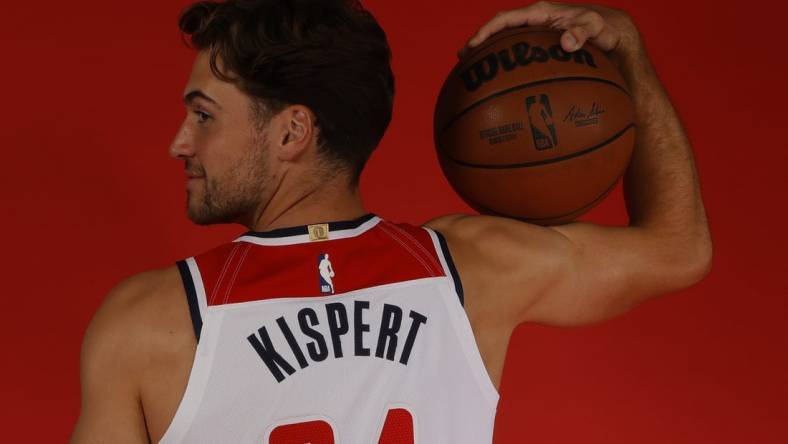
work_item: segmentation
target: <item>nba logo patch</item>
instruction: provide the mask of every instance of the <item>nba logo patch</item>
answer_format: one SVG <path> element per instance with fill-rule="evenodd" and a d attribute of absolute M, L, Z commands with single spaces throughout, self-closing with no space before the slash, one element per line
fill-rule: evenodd
<path fill-rule="evenodd" d="M 528 117 L 531 128 L 534 145 L 537 150 L 543 150 L 555 147 L 558 144 L 556 131 L 552 116 L 553 115 L 549 99 L 545 93 L 540 95 L 530 96 L 526 98 L 526 105 Z"/>
<path fill-rule="evenodd" d="M 319 287 L 321 294 L 332 294 L 336 291 L 334 289 L 333 278 L 335 275 L 332 265 L 329 259 L 329 253 L 318 255 L 318 265 Z"/>

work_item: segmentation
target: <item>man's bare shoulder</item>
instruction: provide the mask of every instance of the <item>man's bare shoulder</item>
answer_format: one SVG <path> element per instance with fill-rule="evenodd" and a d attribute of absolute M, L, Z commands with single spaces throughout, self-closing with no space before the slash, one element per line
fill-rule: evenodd
<path fill-rule="evenodd" d="M 504 324 L 513 326 L 520 322 L 517 312 L 546 290 L 557 278 L 566 247 L 561 235 L 548 227 L 539 226 L 508 218 L 492 216 L 452 214 L 436 218 L 425 223 L 424 226 L 440 232 L 445 238 L 466 294 L 466 312 L 497 325 Z"/>
<path fill-rule="evenodd" d="M 104 304 L 143 304 L 161 295 L 165 295 L 175 289 L 180 285 L 180 279 L 177 267 L 173 266 L 149 270 L 130 276 L 120 281 L 108 294 L 104 301 Z"/>
<path fill-rule="evenodd" d="M 150 270 L 128 277 L 120 282 L 107 294 L 92 319 L 85 334 L 83 345 L 83 354 L 92 352 L 107 353 L 105 348 L 116 348 L 111 354 L 124 354 L 123 360 L 130 364 L 147 361 L 152 353 L 167 353 L 170 348 L 174 346 L 172 339 L 176 337 L 187 338 L 192 334 L 188 308 L 183 287 L 177 267 L 170 267 Z"/>
<path fill-rule="evenodd" d="M 177 266 L 150 270 L 133 275 L 122 280 L 107 294 L 96 313 L 95 318 L 113 322 L 139 322 L 147 324 L 160 317 L 155 314 L 171 308 L 177 304 L 178 295 L 183 295 L 183 290 Z"/>
<path fill-rule="evenodd" d="M 172 368 L 172 363 L 194 348 L 195 338 L 191 327 L 185 295 L 177 268 L 171 267 L 144 272 L 124 279 L 109 292 L 93 316 L 84 335 L 80 359 L 82 410 L 70 442 L 148 442 L 146 418 L 142 408 L 152 385 L 163 372 Z"/>
<path fill-rule="evenodd" d="M 545 263 L 551 252 L 557 252 L 557 246 L 565 240 L 564 236 L 550 227 L 544 227 L 505 217 L 478 215 L 452 214 L 439 217 L 426 222 L 424 226 L 438 231 L 445 237 L 452 248 L 453 256 L 455 249 L 470 262 L 488 263 L 489 258 L 484 252 L 492 252 L 506 264 L 509 260 L 517 258 L 517 263 L 528 257 L 538 258 L 540 263 Z M 496 264 L 497 268 L 505 264 Z"/>

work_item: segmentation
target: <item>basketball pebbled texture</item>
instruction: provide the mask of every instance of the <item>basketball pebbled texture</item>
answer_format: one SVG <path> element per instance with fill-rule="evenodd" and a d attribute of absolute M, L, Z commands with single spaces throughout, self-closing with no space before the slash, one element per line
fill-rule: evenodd
<path fill-rule="evenodd" d="M 616 67 L 602 51 L 589 44 L 572 53 L 562 50 L 559 41 L 561 32 L 542 28 L 520 27 L 496 34 L 476 48 L 455 66 L 444 83 L 437 102 L 434 118 L 434 138 L 442 170 L 455 190 L 468 204 L 482 213 L 504 215 L 543 225 L 551 225 L 569 222 L 592 208 L 611 192 L 627 166 L 634 144 L 634 108 L 625 83 Z"/>

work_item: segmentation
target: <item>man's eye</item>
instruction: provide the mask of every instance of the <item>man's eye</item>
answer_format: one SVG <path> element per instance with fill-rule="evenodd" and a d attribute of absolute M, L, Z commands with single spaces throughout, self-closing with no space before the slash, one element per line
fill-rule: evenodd
<path fill-rule="evenodd" d="M 198 122 L 201 123 L 205 123 L 211 116 L 201 111 L 194 111 L 198 118 Z"/>

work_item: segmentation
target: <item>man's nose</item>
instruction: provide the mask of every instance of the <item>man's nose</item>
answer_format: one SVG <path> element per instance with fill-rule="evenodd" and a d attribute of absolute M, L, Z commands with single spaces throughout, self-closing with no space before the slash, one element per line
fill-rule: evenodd
<path fill-rule="evenodd" d="M 193 156 L 194 152 L 194 146 L 193 146 L 190 128 L 184 122 L 178 130 L 169 148 L 169 153 L 172 158 L 180 159 Z"/>

